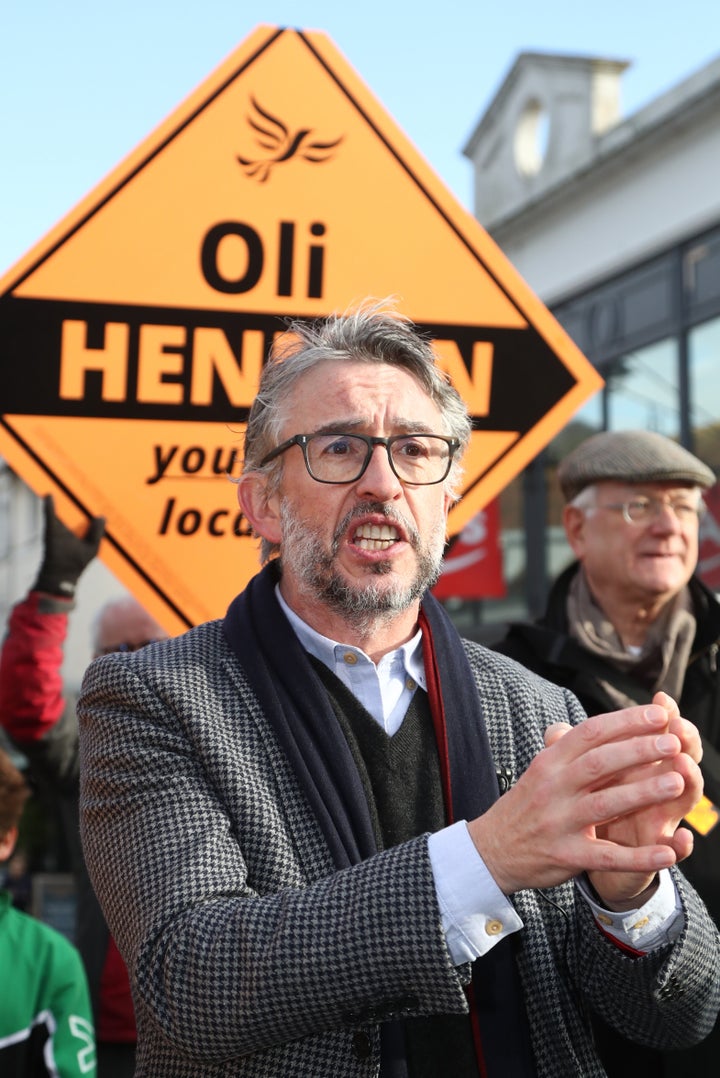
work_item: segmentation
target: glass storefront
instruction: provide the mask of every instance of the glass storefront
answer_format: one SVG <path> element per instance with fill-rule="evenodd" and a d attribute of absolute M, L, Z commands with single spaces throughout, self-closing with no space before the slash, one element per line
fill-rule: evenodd
<path fill-rule="evenodd" d="M 689 424 L 695 451 L 720 475 L 720 316 L 691 330 L 688 337 L 689 395 Z"/>
<path fill-rule="evenodd" d="M 678 341 L 672 339 L 661 341 L 622 357 L 614 362 L 606 377 L 607 417 L 606 429 L 623 430 L 650 430 L 676 440 L 680 438 L 680 413 Z"/>

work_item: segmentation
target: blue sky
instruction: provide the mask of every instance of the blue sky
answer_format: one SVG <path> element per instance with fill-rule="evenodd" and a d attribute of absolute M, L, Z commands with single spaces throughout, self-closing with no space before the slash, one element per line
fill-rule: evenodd
<path fill-rule="evenodd" d="M 471 209 L 471 168 L 461 149 L 520 51 L 531 50 L 606 56 L 633 62 L 623 78 L 623 112 L 628 115 L 720 54 L 720 8 L 715 0 L 657 0 L 653 5 L 635 0 L 604 0 L 601 5 L 556 0 L 489 3 L 469 0 L 447 0 L 423 14 L 421 5 L 381 0 L 344 4 L 338 0 L 204 0 L 200 3 L 159 0 L 124 0 L 116 5 L 87 0 L 40 0 L 26 4 L 5 2 L 0 40 L 0 272 L 5 271 L 137 144 L 259 24 L 318 29 L 326 33 L 460 201 Z"/>

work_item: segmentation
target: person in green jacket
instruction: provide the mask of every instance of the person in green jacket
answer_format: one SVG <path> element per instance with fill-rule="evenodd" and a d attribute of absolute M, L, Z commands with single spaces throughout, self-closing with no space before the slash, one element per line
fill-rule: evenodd
<path fill-rule="evenodd" d="M 12 907 L 8 891 L 0 890 L 0 969 L 4 974 L 0 981 L 0 1074 L 5 1078 L 38 1078 L 45 1075 L 55 1078 L 94 1078 L 96 1071 L 95 1039 L 87 980 L 79 953 L 72 943 L 51 927 Z M 0 750 L 0 862 L 8 861 L 15 847 L 20 819 L 29 790 L 23 776 L 4 751 Z"/>

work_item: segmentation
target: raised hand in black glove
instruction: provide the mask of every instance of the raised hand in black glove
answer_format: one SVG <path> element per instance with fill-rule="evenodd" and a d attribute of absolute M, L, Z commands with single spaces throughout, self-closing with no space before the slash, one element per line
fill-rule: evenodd
<path fill-rule="evenodd" d="M 92 518 L 83 538 L 66 527 L 56 515 L 52 495 L 44 497 L 44 555 L 33 590 L 73 599 L 79 576 L 96 555 L 105 529 L 105 517 Z"/>

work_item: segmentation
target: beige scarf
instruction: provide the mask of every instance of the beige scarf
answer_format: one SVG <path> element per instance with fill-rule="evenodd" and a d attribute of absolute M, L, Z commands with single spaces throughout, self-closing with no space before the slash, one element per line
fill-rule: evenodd
<path fill-rule="evenodd" d="M 649 626 L 647 636 L 639 654 L 630 652 L 625 649 L 613 626 L 591 594 L 582 566 L 571 581 L 567 602 L 569 632 L 585 649 L 633 677 L 651 692 L 664 691 L 678 701 L 680 696 L 696 630 L 696 622 L 688 589 L 684 588 Z M 601 681 L 603 688 L 620 707 L 628 706 L 636 702 L 610 683 Z"/>

